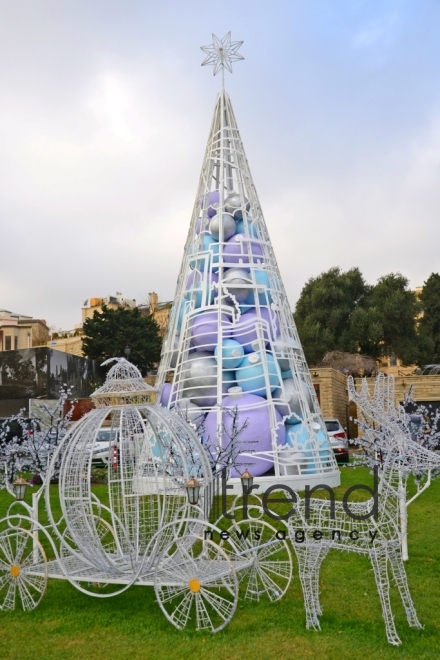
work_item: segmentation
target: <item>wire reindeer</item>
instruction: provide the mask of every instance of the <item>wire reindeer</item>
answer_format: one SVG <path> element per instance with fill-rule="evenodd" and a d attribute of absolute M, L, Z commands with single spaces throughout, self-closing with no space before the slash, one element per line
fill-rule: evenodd
<path fill-rule="evenodd" d="M 408 623 L 412 627 L 421 628 L 409 589 L 401 551 L 401 532 L 400 521 L 402 500 L 406 493 L 406 482 L 410 474 L 419 475 L 428 471 L 440 469 L 440 455 L 418 444 L 411 436 L 403 409 L 397 409 L 395 405 L 393 379 L 380 374 L 376 380 L 374 392 L 370 394 L 367 381 L 363 380 L 360 391 L 356 392 L 353 379 L 348 379 L 349 398 L 356 403 L 361 416 L 361 427 L 363 431 L 363 445 L 380 457 L 381 468 L 375 467 L 376 496 L 366 502 L 349 503 L 331 501 L 313 498 L 300 500 L 288 522 L 289 531 L 298 560 L 306 613 L 306 627 L 320 629 L 319 618 L 322 613 L 319 597 L 319 575 L 322 562 L 331 548 L 368 555 L 372 564 L 377 588 L 381 603 L 387 638 L 390 644 L 397 645 L 401 643 L 395 627 L 390 600 L 390 569 L 404 606 Z"/>
<path fill-rule="evenodd" d="M 416 402 L 413 396 L 414 385 L 410 385 L 409 391 L 405 393 L 402 405 L 398 408 L 399 424 L 405 426 L 412 439 L 428 449 L 434 450 L 440 448 L 440 408 L 435 408 L 430 404 L 426 405 Z M 402 538 L 402 556 L 404 561 L 408 561 L 408 541 L 407 537 L 408 511 L 409 505 L 417 499 L 431 484 L 432 477 L 431 470 L 413 473 L 413 484 L 417 490 L 410 498 L 406 490 L 407 481 L 401 483 L 400 496 L 400 519 Z M 352 420 L 362 429 L 360 435 L 352 441 L 360 447 L 362 453 L 354 454 L 354 465 L 363 465 L 373 469 L 376 464 L 380 466 L 383 456 L 383 447 L 379 452 L 369 438 L 368 429 L 375 428 L 375 422 L 370 419 L 366 419 L 365 414 L 361 410 L 360 420 L 356 419 Z M 395 399 L 394 382 L 390 378 L 387 382 L 388 398 L 388 405 L 393 407 Z"/>

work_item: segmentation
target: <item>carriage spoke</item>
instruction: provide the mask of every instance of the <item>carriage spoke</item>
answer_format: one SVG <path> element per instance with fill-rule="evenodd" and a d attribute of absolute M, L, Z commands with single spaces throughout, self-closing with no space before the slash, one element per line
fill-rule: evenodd
<path fill-rule="evenodd" d="M 286 561 L 271 561 L 273 562 L 260 561 L 259 564 L 261 569 L 262 569 L 266 572 L 270 572 L 279 577 L 285 579 L 289 578 L 291 571 L 291 564 Z"/>
<path fill-rule="evenodd" d="M 14 559 L 15 563 L 20 564 L 23 553 L 29 541 L 29 536 L 17 533 L 16 538 L 16 549 Z"/>
<path fill-rule="evenodd" d="M 36 564 L 44 561 L 44 557 L 41 556 L 40 552 L 38 552 L 38 559 L 35 563 L 33 552 L 30 552 L 28 555 L 20 564 L 22 570 L 26 569 Z"/>
<path fill-rule="evenodd" d="M 180 596 L 187 592 L 188 588 L 186 584 L 184 587 L 166 586 L 161 587 L 162 594 L 161 599 L 163 603 L 167 603 Z"/>
<path fill-rule="evenodd" d="M 1 607 L 1 609 L 6 610 L 13 610 L 15 607 L 15 597 L 17 584 L 15 580 L 11 580 L 9 583 L 9 587 L 7 592 L 3 600 Z"/>
<path fill-rule="evenodd" d="M 46 585 L 46 581 L 44 577 L 27 573 L 22 573 L 21 577 L 24 582 L 36 590 L 40 594 L 44 593 Z"/>
<path fill-rule="evenodd" d="M 0 558 L 0 571 L 9 571 L 10 567 L 10 563 L 5 562 L 5 561 Z"/>
<path fill-rule="evenodd" d="M 281 551 L 282 546 L 281 545 L 282 541 L 277 539 L 269 539 L 274 543 L 262 548 L 258 551 L 258 555 L 261 562 L 262 561 Z"/>
<path fill-rule="evenodd" d="M 3 589 L 4 586 L 9 583 L 12 578 L 9 572 L 9 567 L 6 568 L 7 572 L 0 576 L 0 590 Z"/>
<path fill-rule="evenodd" d="M 18 580 L 18 587 L 20 594 L 22 605 L 24 610 L 31 610 L 35 608 L 36 604 L 35 598 L 23 580 Z"/>
<path fill-rule="evenodd" d="M 282 591 L 279 586 L 264 570 L 258 569 L 258 575 L 261 581 L 266 593 L 270 600 L 274 601 L 279 599 L 282 594 Z"/>
<path fill-rule="evenodd" d="M 203 598 L 208 602 L 215 611 L 222 619 L 224 621 L 226 621 L 230 615 L 235 609 L 235 605 L 234 601 L 229 600 L 216 593 L 208 588 L 203 587 L 200 593 Z"/>
<path fill-rule="evenodd" d="M 184 571 L 182 565 L 174 561 L 169 561 L 166 566 L 162 566 L 158 568 L 158 573 L 160 574 L 160 578 L 162 582 L 169 580 L 181 582 L 187 584 L 192 572 L 188 570 Z"/>
<path fill-rule="evenodd" d="M 8 532 L 0 537 L 1 549 L 6 559 L 9 564 L 10 565 L 14 563 L 14 551 L 11 545 Z"/>
<path fill-rule="evenodd" d="M 197 594 L 195 599 L 197 628 L 199 630 L 204 630 L 208 629 L 213 630 L 213 625 L 210 617 L 204 602 L 201 593 Z"/>
<path fill-rule="evenodd" d="M 182 601 L 178 604 L 173 613 L 168 615 L 170 619 L 177 628 L 180 629 L 184 628 L 186 625 L 190 616 L 190 612 L 193 600 L 194 594 L 188 590 Z"/>

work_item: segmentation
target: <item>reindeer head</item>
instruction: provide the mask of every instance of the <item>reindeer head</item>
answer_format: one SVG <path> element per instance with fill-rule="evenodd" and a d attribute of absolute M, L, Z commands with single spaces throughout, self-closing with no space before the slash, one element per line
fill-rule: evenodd
<path fill-rule="evenodd" d="M 348 380 L 348 391 L 350 400 L 356 403 L 358 411 L 358 423 L 361 433 L 358 439 L 358 443 L 369 455 L 377 458 L 382 463 L 393 464 L 397 466 L 402 475 L 412 473 L 418 475 L 424 474 L 429 470 L 440 470 L 440 454 L 426 448 L 413 439 L 410 424 L 410 417 L 401 406 L 395 404 L 395 386 L 393 377 L 379 374 L 372 389 L 369 386 L 367 380 L 363 379 L 360 389 L 356 391 L 352 376 Z"/>

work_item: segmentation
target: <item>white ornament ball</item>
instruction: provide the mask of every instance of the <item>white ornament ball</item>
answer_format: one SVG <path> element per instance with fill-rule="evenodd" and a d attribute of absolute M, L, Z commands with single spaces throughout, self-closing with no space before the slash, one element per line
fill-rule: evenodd
<path fill-rule="evenodd" d="M 251 291 L 251 288 L 244 288 L 243 285 L 248 284 L 252 284 L 252 280 L 250 275 L 246 270 L 238 268 L 231 268 L 226 271 L 223 278 L 223 283 L 231 294 L 232 294 L 239 303 L 244 301 L 249 295 Z"/>
<path fill-rule="evenodd" d="M 236 231 L 236 224 L 232 215 L 228 213 L 220 214 L 214 216 L 209 225 L 209 229 L 212 235 L 218 240 L 220 236 L 220 222 L 222 222 L 223 228 L 223 240 L 226 241 L 234 235 Z"/>
<path fill-rule="evenodd" d="M 242 201 L 238 193 L 232 193 L 226 198 L 225 203 L 225 211 L 233 215 L 236 220 L 241 220 L 243 216 L 242 207 Z M 249 211 L 250 207 L 249 201 L 244 197 L 243 200 L 244 206 L 246 211 Z"/>

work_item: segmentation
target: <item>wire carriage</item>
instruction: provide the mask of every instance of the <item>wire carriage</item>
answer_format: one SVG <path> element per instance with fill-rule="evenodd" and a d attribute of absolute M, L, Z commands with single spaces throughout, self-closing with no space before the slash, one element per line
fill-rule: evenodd
<path fill-rule="evenodd" d="M 168 620 L 180 630 L 191 623 L 197 628 L 218 632 L 229 622 L 237 606 L 240 581 L 244 586 L 246 598 L 258 599 L 263 595 L 277 601 L 288 589 L 292 574 L 292 562 L 287 542 L 276 539 L 276 530 L 261 519 L 263 510 L 254 506 L 256 514 L 251 521 L 233 521 L 228 531 L 209 521 L 214 492 L 212 472 L 207 454 L 191 426 L 175 413 L 152 403 L 153 389 L 144 382 L 139 371 L 124 359 L 118 359 L 109 371 L 106 383 L 93 394 L 96 408 L 74 425 L 54 453 L 44 485 L 34 494 L 32 507 L 22 501 L 15 501 L 0 522 L 0 609 L 13 609 L 20 604 L 24 610 L 32 610 L 38 605 L 45 591 L 48 578 L 67 580 L 85 594 L 106 598 L 119 594 L 135 584 L 154 587 L 158 603 Z M 96 457 L 96 440 L 101 428 L 109 428 L 111 441 L 104 453 L 108 468 L 108 486 L 106 494 L 100 500 L 91 488 L 92 465 Z M 197 505 L 189 503 L 185 486 L 193 476 L 201 487 Z M 44 493 L 48 518 L 47 525 L 39 521 L 38 503 Z M 50 487 L 51 479 L 59 469 L 59 483 L 55 502 Z M 54 558 L 47 560 L 44 546 L 50 548 Z M 238 498 L 232 506 L 231 520 Z"/>

